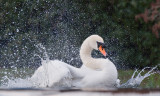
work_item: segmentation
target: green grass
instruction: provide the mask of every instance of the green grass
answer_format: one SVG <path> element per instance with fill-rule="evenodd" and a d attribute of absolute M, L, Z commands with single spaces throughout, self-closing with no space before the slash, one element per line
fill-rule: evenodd
<path fill-rule="evenodd" d="M 2 79 L 2 77 L 5 76 L 16 78 L 23 78 L 30 77 L 34 72 L 34 70 L 32 69 L 25 68 L 27 69 L 17 69 L 17 71 L 15 71 L 12 69 L 0 69 L 0 82 Z M 140 86 L 142 88 L 160 88 L 160 73 L 156 73 L 148 77 L 143 80 Z M 126 81 L 130 79 L 134 71 L 135 70 L 118 70 L 118 76 L 119 74 L 118 78 L 121 80 L 121 84 L 126 82 Z M 148 72 L 149 71 L 145 71 L 144 73 Z M 1 82 L 0 83 L 1 85 Z"/>

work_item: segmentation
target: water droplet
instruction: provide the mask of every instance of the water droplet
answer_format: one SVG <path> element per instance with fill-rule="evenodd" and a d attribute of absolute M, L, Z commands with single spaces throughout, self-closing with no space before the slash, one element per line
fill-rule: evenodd
<path fill-rule="evenodd" d="M 16 29 L 16 32 L 19 32 L 19 29 Z"/>

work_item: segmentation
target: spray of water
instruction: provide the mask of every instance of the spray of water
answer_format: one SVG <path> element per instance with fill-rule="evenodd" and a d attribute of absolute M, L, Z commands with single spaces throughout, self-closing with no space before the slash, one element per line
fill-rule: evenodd
<path fill-rule="evenodd" d="M 118 86 L 116 87 L 123 88 L 135 88 L 139 87 L 139 86 L 143 80 L 151 75 L 157 73 L 153 71 L 158 67 L 158 65 L 154 67 L 153 68 L 147 67 L 144 68 L 140 71 L 139 71 L 136 69 L 130 79 L 125 83 L 120 85 L 120 82 L 116 82 L 119 84 L 117 84 Z M 143 75 L 142 74 L 141 76 L 142 72 L 144 72 L 145 69 L 152 69 Z M 137 77 L 136 74 L 136 73 L 138 73 Z"/>
<path fill-rule="evenodd" d="M 25 79 L 23 79 L 19 77 L 9 76 L 12 75 L 11 72 L 5 72 L 5 74 L 2 78 L 1 81 L 2 83 L 0 87 L 3 88 L 16 88 L 14 87 L 18 88 L 16 87 L 21 88 L 25 88 L 38 87 L 38 84 L 32 80 L 31 79 L 30 77 L 26 76 Z M 41 63 L 44 69 L 44 73 L 43 71 L 45 77 L 41 78 L 41 80 L 42 78 L 44 82 L 45 81 L 46 86 L 49 82 L 48 76 L 49 72 L 48 74 L 48 68 L 47 64 L 49 61 L 49 57 L 47 53 L 46 49 L 42 44 L 38 44 L 36 45 L 35 46 L 39 52 L 40 54 L 41 52 L 42 56 L 39 54 L 34 54 L 34 57 L 37 57 L 41 59 Z M 14 69 L 14 71 L 18 71 L 18 69 Z M 17 67 L 12 67 L 15 68 Z"/>
<path fill-rule="evenodd" d="M 70 79 L 71 77 L 68 73 L 62 70 L 61 71 L 59 67 L 66 67 L 60 64 L 57 64 L 60 62 L 54 62 L 55 64 L 53 65 L 58 65 L 54 67 L 54 69 L 49 71 L 49 67 L 50 67 L 49 65 L 51 61 L 52 61 L 54 60 L 50 60 L 45 47 L 41 44 L 37 44 L 39 45 L 35 45 L 39 52 L 42 53 L 42 57 L 40 54 L 36 54 L 33 56 L 39 57 L 41 60 L 41 65 L 42 63 L 41 68 L 42 69 L 39 73 L 35 73 L 33 74 L 37 76 L 27 77 L 24 79 L 15 77 L 11 77 L 10 79 L 10 77 L 6 75 L 2 78 L 1 82 L 3 82 L 0 87 L 1 88 L 30 88 L 48 87 L 50 87 L 52 86 L 48 86 L 55 80 L 53 80 L 54 78 L 53 76 L 57 77 L 58 76 L 65 74 L 67 74 L 65 78 L 64 76 L 63 80 L 62 78 L 63 84 L 60 85 L 64 86 L 68 86 L 72 85 L 69 83 L 71 83 L 71 79 Z M 59 88 L 58 82 L 57 85 L 55 87 L 58 85 Z M 59 72 L 60 71 L 62 72 Z"/>
<path fill-rule="evenodd" d="M 49 77 L 48 73 L 49 75 L 48 68 L 49 57 L 46 51 L 46 48 L 41 44 L 39 44 L 37 45 L 36 46 L 41 53 L 43 53 L 43 58 L 41 58 L 42 65 L 44 69 L 44 73 L 45 75 L 43 76 L 46 76 L 42 79 L 46 78 L 46 82 L 45 82 L 48 87 L 49 81 L 48 77 L 49 79 L 48 75 Z"/>
<path fill-rule="evenodd" d="M 48 69 L 49 67 L 48 65 L 51 60 L 50 60 L 45 47 L 41 44 L 37 44 L 39 45 L 36 45 L 37 49 L 43 54 L 42 57 L 39 55 L 35 54 L 35 56 L 38 56 L 41 60 L 42 65 L 43 69 L 41 73 L 38 73 L 38 77 L 34 78 L 30 77 L 26 77 L 25 79 L 19 78 L 10 78 L 7 76 L 3 76 L 1 82 L 3 81 L 3 83 L 0 87 L 3 88 L 30 88 L 45 87 L 49 87 L 50 83 L 52 83 L 50 78 L 54 79 L 53 78 L 55 77 L 52 78 Z M 155 74 L 154 70 L 160 65 L 158 65 L 152 68 L 148 67 L 143 68 L 141 71 L 135 70 L 133 74 L 129 80 L 125 83 L 120 85 L 120 81 L 118 78 L 117 83 L 117 87 L 120 88 L 136 88 L 140 85 L 143 80 L 153 74 Z M 67 81 L 62 85 L 65 86 L 63 85 L 69 86 L 71 82 L 70 75 L 65 75 L 69 77 L 64 77 L 63 81 Z M 52 70 L 54 74 L 54 76 L 57 76 L 62 75 L 57 72 L 62 70 L 58 70 L 55 68 L 56 69 Z M 141 75 L 144 71 L 146 69 L 150 69 L 150 71 L 149 71 L 143 75 Z M 136 75 L 137 73 L 137 77 Z"/>

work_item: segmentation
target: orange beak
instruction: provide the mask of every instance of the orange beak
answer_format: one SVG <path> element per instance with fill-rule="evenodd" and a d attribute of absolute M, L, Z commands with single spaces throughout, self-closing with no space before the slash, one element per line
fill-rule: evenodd
<path fill-rule="evenodd" d="M 107 54 L 104 48 L 103 49 L 101 45 L 100 44 L 99 48 L 98 48 L 101 53 L 102 53 L 106 58 Z"/>

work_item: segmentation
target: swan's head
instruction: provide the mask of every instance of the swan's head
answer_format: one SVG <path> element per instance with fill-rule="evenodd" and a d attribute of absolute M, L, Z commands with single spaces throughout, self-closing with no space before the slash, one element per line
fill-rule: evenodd
<path fill-rule="evenodd" d="M 91 48 L 96 49 L 94 50 L 99 50 L 106 58 L 107 55 L 104 48 L 105 48 L 104 42 L 103 38 L 98 35 L 90 35 L 92 36 L 88 37 L 89 42 L 88 42 Z"/>

